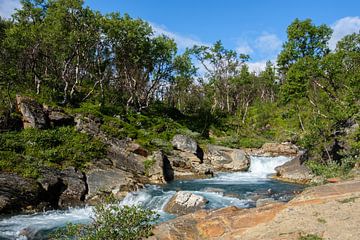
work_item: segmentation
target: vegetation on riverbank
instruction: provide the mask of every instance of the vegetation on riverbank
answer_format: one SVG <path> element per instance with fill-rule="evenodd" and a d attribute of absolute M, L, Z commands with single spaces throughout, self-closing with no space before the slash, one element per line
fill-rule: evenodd
<path fill-rule="evenodd" d="M 360 74 L 360 33 L 343 37 L 334 50 L 329 50 L 328 43 L 332 30 L 326 25 L 316 25 L 309 19 L 303 20 L 295 19 L 287 29 L 287 38 L 276 64 L 268 62 L 265 69 L 259 73 L 251 72 L 246 64 L 250 57 L 225 48 L 220 40 L 212 46 L 196 46 L 178 54 L 175 42 L 167 36 L 154 34 L 152 27 L 145 21 L 116 13 L 103 15 L 84 6 L 82 0 L 31 1 L 24 0 L 21 7 L 13 16 L 12 20 L 0 19 L 0 71 L 1 77 L 0 92 L 2 132 L 0 136 L 0 164 L 1 170 L 18 172 L 26 176 L 37 177 L 37 166 L 48 166 L 63 167 L 71 165 L 81 168 L 93 159 L 102 157 L 105 147 L 99 140 L 76 132 L 70 126 L 43 130 L 19 130 L 12 120 L 16 119 L 14 99 L 16 94 L 31 96 L 40 102 L 63 108 L 66 112 L 91 114 L 102 119 L 101 130 L 111 136 L 119 138 L 130 137 L 149 150 L 162 149 L 166 152 L 172 148 L 168 141 L 177 133 L 189 134 L 201 143 L 214 143 L 235 148 L 246 147 L 260 147 L 263 143 L 289 141 L 309 150 L 309 166 L 316 174 L 332 177 L 346 174 L 359 162 L 360 146 L 359 114 Z M 203 74 L 195 67 L 196 63 L 202 64 L 206 70 Z"/>

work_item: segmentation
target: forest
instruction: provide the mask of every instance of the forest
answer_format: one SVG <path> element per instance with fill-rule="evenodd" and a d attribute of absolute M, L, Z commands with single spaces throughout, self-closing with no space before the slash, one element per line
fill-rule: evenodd
<path fill-rule="evenodd" d="M 360 130 L 357 123 L 360 119 L 360 32 L 346 36 L 337 43 L 336 49 L 330 51 L 328 43 L 333 30 L 327 25 L 315 25 L 311 19 L 296 19 L 286 28 L 287 38 L 275 62 L 267 62 L 265 69 L 260 72 L 251 72 L 247 64 L 251 56 L 225 48 L 220 40 L 209 46 L 194 46 L 183 51 L 178 51 L 175 41 L 167 36 L 155 34 L 149 22 L 119 13 L 102 14 L 85 6 L 82 0 L 22 0 L 22 8 L 17 10 L 11 19 L 0 19 L 0 169 L 19 172 L 26 176 L 36 177 L 38 165 L 46 165 L 63 167 L 69 165 L 84 166 L 88 157 L 100 157 L 104 146 L 95 139 L 91 140 L 67 127 L 38 130 L 21 130 L 17 124 L 20 117 L 16 111 L 15 96 L 19 95 L 31 97 L 41 103 L 60 108 L 69 113 L 84 112 L 98 117 L 103 121 L 102 130 L 113 136 L 132 138 L 147 149 L 162 148 L 165 152 L 169 146 L 165 143 L 175 134 L 181 132 L 192 135 L 201 143 L 213 143 L 234 148 L 249 147 L 259 147 L 266 142 L 290 142 L 308 150 L 308 165 L 315 174 L 329 177 L 343 175 L 359 163 L 360 145 Z M 39 145 L 25 144 L 32 137 Z M 74 148 L 67 152 L 71 144 Z M 85 151 L 87 155 L 78 154 Z"/>

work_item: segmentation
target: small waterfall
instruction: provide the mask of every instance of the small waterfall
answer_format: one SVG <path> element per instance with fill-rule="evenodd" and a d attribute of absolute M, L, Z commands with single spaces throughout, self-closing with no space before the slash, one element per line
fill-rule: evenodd
<path fill-rule="evenodd" d="M 203 196 L 209 201 L 205 208 L 214 209 L 229 206 L 236 206 L 242 208 L 246 208 L 254 206 L 254 201 L 250 199 L 251 194 L 266 193 L 266 190 L 270 188 L 279 193 L 291 191 L 297 187 L 293 185 L 270 180 L 267 175 L 275 173 L 275 167 L 281 165 L 290 160 L 290 158 L 284 157 L 253 157 L 251 159 L 251 164 L 248 172 L 222 173 L 215 177 L 210 179 L 201 179 L 182 181 L 175 181 L 163 186 L 159 186 L 149 185 L 138 191 L 129 193 L 119 205 L 139 205 L 154 210 L 160 214 L 160 221 L 165 221 L 176 217 L 163 211 L 164 207 L 170 199 L 178 190 L 187 191 Z M 67 223 L 88 223 L 93 215 L 93 211 L 92 207 L 85 207 L 83 208 L 72 208 L 66 211 L 50 211 L 27 215 L 18 215 L 0 219 L 0 239 L 28 239 L 20 234 L 25 231 L 31 240 L 36 235 L 38 239 L 46 239 L 37 236 L 40 234 L 45 234 L 52 230 L 65 225 Z"/>
<path fill-rule="evenodd" d="M 251 162 L 249 170 L 250 173 L 256 177 L 265 177 L 271 174 L 275 173 L 275 168 L 289 161 L 291 159 L 288 157 L 283 156 L 275 157 L 258 157 L 252 156 L 251 158 Z"/>

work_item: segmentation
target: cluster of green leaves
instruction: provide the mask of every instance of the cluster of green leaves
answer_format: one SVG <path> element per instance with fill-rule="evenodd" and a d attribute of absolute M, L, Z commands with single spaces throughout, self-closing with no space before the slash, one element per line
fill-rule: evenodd
<path fill-rule="evenodd" d="M 85 167 L 94 160 L 104 157 L 105 153 L 106 147 L 102 142 L 87 135 L 76 131 L 73 127 L 61 127 L 59 128 L 46 130 L 32 129 L 28 129 L 18 132 L 6 132 L 0 134 L 0 169 L 4 171 L 15 172 L 27 177 L 39 178 L 39 169 L 45 166 L 59 168 L 65 168 L 71 166 L 81 169 Z"/>
<path fill-rule="evenodd" d="M 302 236 L 298 239 L 301 240 L 323 240 L 323 238 L 315 234 L 308 234 L 303 236 Z"/>
<path fill-rule="evenodd" d="M 151 236 L 153 224 L 155 224 L 159 216 L 150 210 L 135 206 L 121 206 L 117 204 L 112 204 L 108 205 L 102 204 L 96 206 L 94 211 L 95 215 L 93 220 L 94 221 L 87 225 L 77 225 L 69 224 L 66 228 L 58 230 L 50 239 L 63 240 L 67 239 L 86 240 L 116 240 L 120 239 L 125 240 L 139 240 Z"/>

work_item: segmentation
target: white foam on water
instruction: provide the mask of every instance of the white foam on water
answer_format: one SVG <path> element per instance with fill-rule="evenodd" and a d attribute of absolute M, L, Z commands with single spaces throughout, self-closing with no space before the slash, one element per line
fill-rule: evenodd
<path fill-rule="evenodd" d="M 249 170 L 246 172 L 224 173 L 220 173 L 215 177 L 210 179 L 206 179 L 196 180 L 194 181 L 200 181 L 212 183 L 219 185 L 224 184 L 240 184 L 257 183 L 261 183 L 268 180 L 268 176 L 275 173 L 275 168 L 291 160 L 291 158 L 283 156 L 273 157 L 265 157 L 251 156 L 250 159 L 251 161 Z"/>
<path fill-rule="evenodd" d="M 31 234 L 37 232 L 40 230 L 49 230 L 60 227 L 65 226 L 68 222 L 77 223 L 88 223 L 93 215 L 93 211 L 91 207 L 85 207 L 83 208 L 71 208 L 65 211 L 50 211 L 39 213 L 27 215 L 17 215 L 0 221 L 0 238 L 11 239 L 27 239 L 26 237 L 21 235 L 23 231 Z"/>

